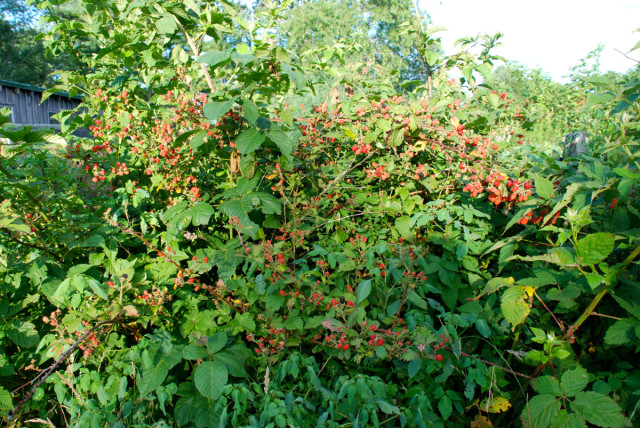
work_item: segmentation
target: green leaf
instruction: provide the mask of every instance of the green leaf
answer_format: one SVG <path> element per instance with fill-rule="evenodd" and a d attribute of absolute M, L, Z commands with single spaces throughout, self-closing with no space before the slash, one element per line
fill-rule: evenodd
<path fill-rule="evenodd" d="M 192 225 L 197 226 L 207 225 L 211 216 L 215 213 L 214 209 L 210 204 L 203 202 L 197 202 L 190 210 L 192 218 Z"/>
<path fill-rule="evenodd" d="M 235 345 L 223 351 L 216 353 L 212 358 L 213 361 L 219 361 L 223 363 L 231 376 L 240 377 L 249 377 L 245 370 L 244 365 L 248 351 L 248 349 L 243 345 Z"/>
<path fill-rule="evenodd" d="M 576 253 L 582 264 L 587 265 L 597 264 L 607 258 L 614 248 L 614 236 L 609 233 L 600 232 L 600 233 L 591 234 L 584 237 L 579 240 L 575 248 Z"/>
<path fill-rule="evenodd" d="M 633 330 L 639 323 L 633 319 L 625 318 L 617 321 L 607 329 L 604 340 L 607 345 L 621 345 L 628 344 L 633 338 Z"/>
<path fill-rule="evenodd" d="M 26 322 L 15 321 L 7 331 L 6 333 L 10 340 L 14 342 L 18 346 L 24 348 L 31 348 L 37 346 L 40 340 L 39 336 L 34 324 L 28 321 Z"/>
<path fill-rule="evenodd" d="M 262 132 L 254 128 L 250 128 L 245 130 L 237 137 L 236 142 L 236 146 L 239 152 L 244 155 L 251 153 L 259 148 L 266 139 L 266 135 Z"/>
<path fill-rule="evenodd" d="M 553 183 L 549 180 L 543 177 L 539 176 L 535 178 L 535 189 L 537 194 L 544 199 L 549 199 L 554 195 Z"/>
<path fill-rule="evenodd" d="M 229 48 L 224 51 L 211 51 L 203 53 L 197 60 L 197 62 L 202 63 L 215 67 L 222 65 L 230 60 L 233 49 Z"/>
<path fill-rule="evenodd" d="M 560 398 L 563 394 L 560 384 L 557 378 L 550 376 L 541 376 L 535 380 L 534 387 L 533 385 L 534 390 L 540 394 L 552 395 Z"/>
<path fill-rule="evenodd" d="M 492 336 L 492 331 L 488 323 L 485 319 L 479 318 L 481 319 L 476 320 L 475 324 L 476 328 L 481 335 L 485 338 L 488 338 Z"/>
<path fill-rule="evenodd" d="M 446 395 L 445 395 L 439 400 L 438 405 L 438 410 L 439 410 L 441 414 L 443 419 L 446 420 L 451 416 L 452 410 L 452 402 L 450 398 Z"/>
<path fill-rule="evenodd" d="M 605 395 L 591 391 L 586 392 L 581 392 L 576 395 L 575 399 L 570 405 L 571 409 L 582 416 L 589 423 L 602 427 L 608 428 L 619 427 L 623 426 L 625 419 L 621 413 L 621 410 L 617 403 Z"/>
<path fill-rule="evenodd" d="M 399 408 L 396 406 L 392 405 L 385 401 L 380 399 L 375 401 L 381 411 L 386 414 L 399 414 L 400 412 Z"/>
<path fill-rule="evenodd" d="M 168 365 L 164 360 L 160 360 L 157 365 L 153 366 L 142 371 L 141 379 L 137 383 L 141 396 L 144 396 L 160 387 L 168 375 L 169 369 Z"/>
<path fill-rule="evenodd" d="M 525 291 L 525 287 L 521 286 L 513 286 L 504 292 L 501 299 L 501 309 L 505 319 L 513 325 L 512 331 L 514 331 L 516 326 L 524 321 L 529 314 L 530 310 L 527 300 L 527 294 Z"/>
<path fill-rule="evenodd" d="M 227 341 L 227 337 L 226 333 L 217 333 L 208 337 L 207 344 L 207 348 L 210 354 L 214 354 L 222 349 L 226 346 Z"/>
<path fill-rule="evenodd" d="M 157 29 L 160 33 L 166 34 L 170 34 L 174 33 L 177 29 L 177 24 L 174 18 L 170 15 L 166 15 L 159 19 L 160 20 L 155 21 L 155 25 Z"/>
<path fill-rule="evenodd" d="M 13 408 L 14 406 L 13 407 L 12 397 L 9 391 L 2 387 L 0 387 L 0 410 L 8 410 Z"/>
<path fill-rule="evenodd" d="M 231 99 L 223 102 L 210 102 L 205 105 L 203 109 L 205 115 L 209 120 L 214 121 L 218 120 L 232 108 L 235 102 L 236 98 L 235 97 Z"/>
<path fill-rule="evenodd" d="M 575 396 L 578 392 L 582 391 L 587 386 L 589 378 L 587 371 L 583 367 L 578 367 L 575 369 L 566 371 L 562 374 L 561 379 L 561 387 L 563 392 L 566 397 L 571 397 Z"/>
<path fill-rule="evenodd" d="M 420 359 L 416 359 L 411 361 L 408 363 L 408 372 L 409 378 L 413 378 L 419 371 L 422 366 L 422 360 Z"/>
<path fill-rule="evenodd" d="M 534 428 L 546 428 L 550 426 L 552 420 L 558 413 L 561 407 L 561 403 L 559 399 L 552 395 L 543 394 L 545 395 L 538 395 L 529 400 L 521 415 L 521 418 L 525 427 Z"/>
<path fill-rule="evenodd" d="M 255 123 L 259 116 L 259 111 L 257 106 L 251 99 L 245 99 L 241 101 L 243 112 L 244 117 L 250 124 L 255 124 Z"/>
<path fill-rule="evenodd" d="M 287 157 L 290 157 L 294 147 L 295 142 L 287 135 L 284 131 L 276 129 L 272 129 L 267 135 L 271 141 L 273 141 L 279 149 L 281 153 Z"/>
<path fill-rule="evenodd" d="M 100 283 L 100 282 L 93 278 L 85 276 L 86 275 L 80 275 L 75 278 L 82 278 L 82 279 L 92 290 L 96 295 L 105 300 L 108 300 L 108 296 L 107 294 L 102 287 Z"/>
<path fill-rule="evenodd" d="M 227 384 L 228 378 L 228 372 L 224 364 L 219 361 L 208 361 L 201 364 L 195 369 L 193 377 L 194 383 L 199 392 L 206 397 L 213 399 L 218 397 L 223 387 Z"/>
<path fill-rule="evenodd" d="M 365 300 L 369 295 L 371 291 L 371 280 L 362 280 L 358 286 L 357 291 L 357 299 L 356 304 L 358 304 Z"/>
<path fill-rule="evenodd" d="M 184 349 L 182 353 L 183 358 L 189 360 L 195 360 L 207 358 L 209 356 L 209 352 L 202 346 L 193 344 L 188 344 Z"/>

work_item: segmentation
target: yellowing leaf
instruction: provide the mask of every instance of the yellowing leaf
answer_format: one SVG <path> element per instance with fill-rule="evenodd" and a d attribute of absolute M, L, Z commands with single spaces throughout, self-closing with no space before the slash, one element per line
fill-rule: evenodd
<path fill-rule="evenodd" d="M 507 399 L 503 397 L 494 397 L 491 399 L 484 399 L 481 404 L 480 407 L 481 410 L 491 413 L 500 413 L 505 411 L 509 409 L 511 405 Z"/>
<path fill-rule="evenodd" d="M 525 293 L 530 297 L 535 293 L 535 289 L 533 287 L 529 286 L 525 286 L 524 289 Z"/>

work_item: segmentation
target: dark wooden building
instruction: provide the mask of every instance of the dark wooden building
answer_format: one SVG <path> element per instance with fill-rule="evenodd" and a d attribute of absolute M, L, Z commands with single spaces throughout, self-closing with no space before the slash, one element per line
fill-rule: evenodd
<path fill-rule="evenodd" d="M 2 80 L 0 80 L 0 108 L 9 107 L 12 111 L 11 122 L 21 126 L 44 127 L 59 129 L 57 121 L 51 117 L 62 110 L 71 110 L 76 108 L 81 102 L 81 97 L 70 97 L 64 93 L 59 93 L 51 95 L 48 99 L 41 103 L 43 93 L 45 89 L 37 86 Z"/>

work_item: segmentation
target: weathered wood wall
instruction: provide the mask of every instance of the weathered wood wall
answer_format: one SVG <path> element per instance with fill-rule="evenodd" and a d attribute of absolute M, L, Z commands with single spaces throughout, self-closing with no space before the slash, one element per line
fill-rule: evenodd
<path fill-rule="evenodd" d="M 81 101 L 78 99 L 57 95 L 52 95 L 40 105 L 42 92 L 35 89 L 26 89 L 27 85 L 20 87 L 11 86 L 3 82 L 0 82 L 0 108 L 5 107 L 11 107 L 13 111 L 12 122 L 21 125 L 27 125 L 37 127 L 47 126 L 57 128 L 56 122 L 50 120 L 50 116 L 63 110 L 70 110 L 75 108 Z"/>

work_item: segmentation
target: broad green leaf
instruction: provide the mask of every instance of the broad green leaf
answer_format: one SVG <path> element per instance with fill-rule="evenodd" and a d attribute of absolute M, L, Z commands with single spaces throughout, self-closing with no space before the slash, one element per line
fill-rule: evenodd
<path fill-rule="evenodd" d="M 189 360 L 195 360 L 207 358 L 209 356 L 209 352 L 202 346 L 193 344 L 188 344 L 184 349 L 182 353 L 183 358 Z"/>
<path fill-rule="evenodd" d="M 137 383 L 141 396 L 144 396 L 160 387 L 168 375 L 169 369 L 168 365 L 164 360 L 160 360 L 158 364 L 143 370 L 140 378 Z"/>
<path fill-rule="evenodd" d="M 213 335 L 208 337 L 207 344 L 207 349 L 210 354 L 214 354 L 222 349 L 226 346 L 227 341 L 227 337 L 226 333 L 217 333 Z"/>
<path fill-rule="evenodd" d="M 565 396 L 569 397 L 573 397 L 579 392 L 583 390 L 587 386 L 589 378 L 587 371 L 581 367 L 577 367 L 576 369 L 566 371 L 562 374 L 561 379 L 561 387 L 563 392 Z"/>
<path fill-rule="evenodd" d="M 561 400 L 552 395 L 543 394 L 545 395 L 538 395 L 529 400 L 521 415 L 521 418 L 525 427 L 532 428 L 546 428 L 550 426 L 552 420 L 558 413 L 561 407 Z"/>
<path fill-rule="evenodd" d="M 190 210 L 192 218 L 192 225 L 197 226 L 207 225 L 211 216 L 215 213 L 214 209 L 210 204 L 203 202 L 197 202 Z"/>
<path fill-rule="evenodd" d="M 505 319 L 513 325 L 512 332 L 516 326 L 524 321 L 530 312 L 528 301 L 527 303 L 528 291 L 531 287 L 513 286 L 506 290 L 503 294 L 501 300 L 501 309 Z"/>
<path fill-rule="evenodd" d="M 535 189 L 537 194 L 544 199 L 549 199 L 554 195 L 553 183 L 549 180 L 543 177 L 539 176 L 535 178 Z"/>
<path fill-rule="evenodd" d="M 244 155 L 251 153 L 259 148 L 262 144 L 265 141 L 266 137 L 264 133 L 254 128 L 250 128 L 245 130 L 237 137 L 236 142 L 236 146 L 239 152 Z"/>
<path fill-rule="evenodd" d="M 211 51 L 203 53 L 197 60 L 199 63 L 203 63 L 211 66 L 215 68 L 220 65 L 222 65 L 230 60 L 233 49 L 229 48 L 224 51 Z"/>
<path fill-rule="evenodd" d="M 445 395 L 439 400 L 438 405 L 438 409 L 440 412 L 443 419 L 446 420 L 451 416 L 452 410 L 452 402 L 450 398 L 446 395 Z"/>
<path fill-rule="evenodd" d="M 560 384 L 557 378 L 550 376 L 541 376 L 535 380 L 533 387 L 535 391 L 541 394 L 552 395 L 560 398 L 563 394 Z"/>
<path fill-rule="evenodd" d="M 203 109 L 206 118 L 212 121 L 217 121 L 232 108 L 235 102 L 236 98 L 235 97 L 231 99 L 223 102 L 210 102 L 205 105 Z"/>
<path fill-rule="evenodd" d="M 18 346 L 22 348 L 31 348 L 37 346 L 40 340 L 39 336 L 34 324 L 28 321 L 24 322 L 16 321 L 6 331 L 7 336 Z"/>
<path fill-rule="evenodd" d="M 257 106 L 252 100 L 248 99 L 244 99 L 241 103 L 242 104 L 243 114 L 245 118 L 249 123 L 254 124 L 259 116 L 259 111 Z"/>
<path fill-rule="evenodd" d="M 607 258 L 614 248 L 614 236 L 609 233 L 600 232 L 600 233 L 591 234 L 584 237 L 579 240 L 575 248 L 576 254 L 581 262 L 581 264 L 587 265 L 596 264 Z"/>
<path fill-rule="evenodd" d="M 357 299 L 356 304 L 358 304 L 365 300 L 369 295 L 371 291 L 371 280 L 362 280 L 358 286 L 357 291 Z"/>
<path fill-rule="evenodd" d="M 240 377 L 247 377 L 248 375 L 245 370 L 244 365 L 249 350 L 243 345 L 234 345 L 212 356 L 212 361 L 219 361 L 223 363 L 231 376 Z"/>
<path fill-rule="evenodd" d="M 266 134 L 272 142 L 276 144 L 282 154 L 289 158 L 294 148 L 295 143 L 284 131 L 277 129 L 272 129 Z"/>
<path fill-rule="evenodd" d="M 166 34 L 170 34 L 174 33 L 177 29 L 177 24 L 174 18 L 170 15 L 166 15 L 159 19 L 160 20 L 155 21 L 155 25 L 157 29 L 160 33 Z"/>
<path fill-rule="evenodd" d="M 622 414 L 619 405 L 613 400 L 607 396 L 592 391 L 578 393 L 575 397 L 575 399 L 570 405 L 571 409 L 583 417 L 588 422 L 600 427 L 611 428 L 623 426 L 625 419 Z"/>
<path fill-rule="evenodd" d="M 13 405 L 11 393 L 4 388 L 0 386 L 0 411 L 5 410 L 9 410 L 13 408 Z"/>
<path fill-rule="evenodd" d="M 492 336 L 492 331 L 488 323 L 485 319 L 479 318 L 475 323 L 476 328 L 481 335 L 485 338 L 488 338 Z"/>
<path fill-rule="evenodd" d="M 408 372 L 409 378 L 413 378 L 419 371 L 422 366 L 422 360 L 420 359 L 416 359 L 411 361 L 408 363 Z"/>
<path fill-rule="evenodd" d="M 228 372 L 224 364 L 219 361 L 208 361 L 199 365 L 195 370 L 193 376 L 194 383 L 199 392 L 209 399 L 216 399 L 219 395 L 223 387 L 227 384 L 228 378 Z"/>
<path fill-rule="evenodd" d="M 609 345 L 622 345 L 629 344 L 633 338 L 633 329 L 640 324 L 640 322 L 627 318 L 618 320 L 608 328 L 604 338 L 605 343 Z"/>

